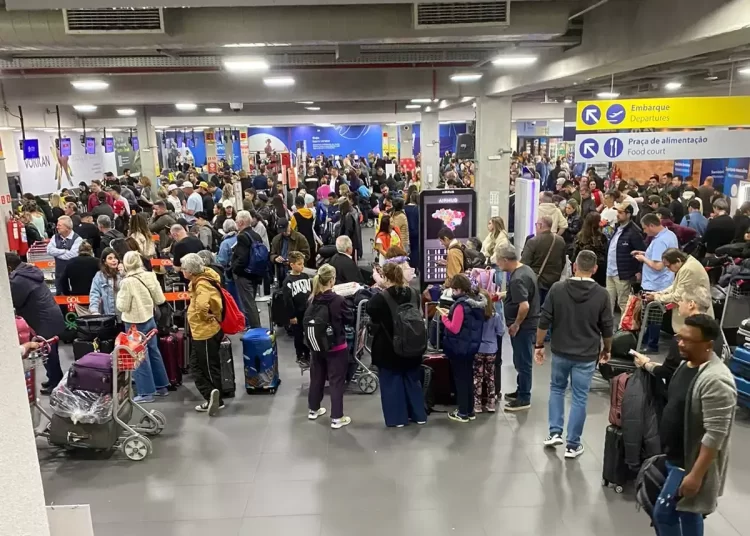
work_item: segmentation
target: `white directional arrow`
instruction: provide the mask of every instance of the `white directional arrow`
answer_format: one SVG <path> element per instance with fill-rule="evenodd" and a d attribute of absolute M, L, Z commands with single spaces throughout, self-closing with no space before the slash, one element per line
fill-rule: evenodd
<path fill-rule="evenodd" d="M 596 152 L 596 144 L 592 142 L 590 143 L 583 143 L 581 150 L 581 152 L 584 156 L 589 157 L 595 156 Z"/>
<path fill-rule="evenodd" d="M 585 116 L 584 118 L 586 122 L 590 123 L 594 123 L 598 122 L 599 118 L 599 115 L 597 110 L 592 108 L 591 109 L 587 109 L 585 112 Z"/>

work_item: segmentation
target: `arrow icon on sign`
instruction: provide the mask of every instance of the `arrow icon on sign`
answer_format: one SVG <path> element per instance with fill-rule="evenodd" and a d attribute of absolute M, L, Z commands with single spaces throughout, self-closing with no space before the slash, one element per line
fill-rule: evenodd
<path fill-rule="evenodd" d="M 589 138 L 582 141 L 579 147 L 579 151 L 582 157 L 586 159 L 590 159 L 596 157 L 599 149 L 599 144 L 593 139 Z"/>
<path fill-rule="evenodd" d="M 581 118 L 583 122 L 587 125 L 592 126 L 598 123 L 601 118 L 601 112 L 600 108 L 596 105 L 588 105 L 582 110 L 581 114 Z"/>
<path fill-rule="evenodd" d="M 587 109 L 585 113 L 585 121 L 587 122 L 594 123 L 598 121 L 599 117 L 599 115 L 595 109 Z"/>

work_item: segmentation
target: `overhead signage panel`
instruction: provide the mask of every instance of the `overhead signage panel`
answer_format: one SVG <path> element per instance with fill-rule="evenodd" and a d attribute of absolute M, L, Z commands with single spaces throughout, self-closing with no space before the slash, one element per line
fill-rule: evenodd
<path fill-rule="evenodd" d="M 722 126 L 735 126 L 750 125 L 750 97 L 685 97 L 679 98 L 630 99 L 620 100 L 582 101 L 577 104 L 576 126 L 578 131 L 585 131 L 657 128 L 676 128 Z"/>
<path fill-rule="evenodd" d="M 750 153 L 750 130 L 708 130 L 706 131 L 678 132 L 641 132 L 635 133 L 579 134 L 576 138 L 576 161 L 630 161 L 675 160 L 744 157 Z"/>

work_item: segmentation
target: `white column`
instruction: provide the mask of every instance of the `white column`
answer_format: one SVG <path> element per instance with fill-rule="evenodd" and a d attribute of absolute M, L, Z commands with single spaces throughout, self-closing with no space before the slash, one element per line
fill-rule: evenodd
<path fill-rule="evenodd" d="M 136 116 L 136 126 L 138 135 L 141 166 L 141 174 L 148 177 L 154 181 L 158 175 L 159 164 L 158 159 L 158 149 L 156 133 L 152 124 L 150 116 L 147 112 L 145 107 L 140 107 Z"/>
<path fill-rule="evenodd" d="M 4 348 L 3 357 L 0 361 L 0 408 L 0 453 L 0 471 L 2 478 L 0 489 L 0 502 L 2 513 L 0 517 L 0 535 L 49 536 L 49 530 L 43 488 L 23 370 L 14 318 L 6 260 L 4 253 L 0 258 L 0 301 L 3 305 L 0 309 L 0 347 Z M 3 253 L 8 250 L 4 246 Z"/>
<path fill-rule="evenodd" d="M 500 215 L 507 224 L 509 206 L 508 203 L 510 182 L 509 177 L 510 155 L 511 143 L 511 97 L 485 97 L 477 98 L 476 161 L 475 189 L 477 194 L 477 232 L 481 240 L 487 235 L 486 221 L 493 215 Z"/>
<path fill-rule="evenodd" d="M 10 191 L 7 178 L 4 150 L 15 151 L 15 146 L 3 147 L 0 141 L 0 224 L 2 224 L 2 228 L 0 231 L 0 249 L 4 252 L 9 250 L 9 244 L 7 230 L 7 223 L 11 216 L 12 212 L 12 200 L 10 196 Z"/>
<path fill-rule="evenodd" d="M 439 114 L 437 110 L 429 112 L 422 111 L 421 115 L 420 130 L 420 145 L 421 159 L 422 189 L 436 188 L 439 180 L 440 160 Z"/>
<path fill-rule="evenodd" d="M 398 158 L 399 160 L 404 159 L 414 158 L 413 149 L 413 124 L 405 124 L 399 126 L 399 151 Z"/>

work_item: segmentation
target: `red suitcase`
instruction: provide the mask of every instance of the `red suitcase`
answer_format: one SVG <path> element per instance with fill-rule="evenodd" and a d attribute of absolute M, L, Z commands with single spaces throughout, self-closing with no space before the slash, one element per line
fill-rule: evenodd
<path fill-rule="evenodd" d="M 432 354 L 426 356 L 423 362 L 424 366 L 428 367 L 432 370 L 431 381 L 431 390 L 433 394 L 434 403 L 442 405 L 452 405 L 455 401 L 453 385 L 449 360 L 442 354 Z"/>
<path fill-rule="evenodd" d="M 173 389 L 182 384 L 184 353 L 184 333 L 180 332 L 176 332 L 166 336 L 159 336 L 159 348 L 162 355 L 168 378 Z"/>

